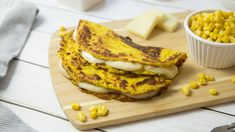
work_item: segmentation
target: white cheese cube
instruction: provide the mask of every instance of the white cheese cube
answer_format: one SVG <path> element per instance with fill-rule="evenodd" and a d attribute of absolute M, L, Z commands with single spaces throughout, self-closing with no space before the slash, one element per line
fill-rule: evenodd
<path fill-rule="evenodd" d="M 163 20 L 165 16 L 165 14 L 159 11 L 149 11 L 147 12 L 146 12 L 138 16 L 133 20 L 126 26 L 127 30 L 131 33 L 141 37 L 145 39 L 147 39 L 150 34 L 158 22 L 163 21 Z"/>
<path fill-rule="evenodd" d="M 166 14 L 166 18 L 162 21 L 157 24 L 157 27 L 166 31 L 170 32 L 174 32 L 176 29 L 178 25 L 178 18 L 175 17 L 175 16 L 168 14 Z"/>

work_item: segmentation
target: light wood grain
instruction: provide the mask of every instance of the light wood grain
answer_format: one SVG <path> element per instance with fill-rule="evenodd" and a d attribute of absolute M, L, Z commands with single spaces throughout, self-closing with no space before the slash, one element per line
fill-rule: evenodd
<path fill-rule="evenodd" d="M 235 67 L 233 68 L 222 70 L 211 69 L 200 66 L 189 59 L 185 64 L 181 72 L 174 80 L 173 84 L 169 88 L 169 90 L 158 97 L 155 97 L 145 101 L 129 102 L 125 103 L 113 100 L 109 101 L 101 100 L 91 95 L 81 93 L 76 86 L 72 85 L 70 81 L 62 76 L 58 69 L 58 62 L 57 51 L 59 47 L 59 40 L 58 33 L 55 33 L 51 39 L 49 54 L 49 62 L 53 85 L 59 101 L 64 111 L 68 118 L 74 126 L 82 130 L 119 124 L 143 119 L 153 117 L 165 115 L 173 113 L 180 112 L 197 108 L 230 102 L 235 100 L 235 85 L 231 81 L 231 77 L 235 72 Z M 160 46 L 187 52 L 185 35 L 184 34 L 184 30 L 181 23 L 177 31 L 173 33 L 167 33 L 157 29 L 151 34 L 150 38 L 146 41 L 129 34 L 125 31 L 124 27 L 128 20 L 122 21 L 115 21 L 108 23 L 102 23 L 124 36 L 129 36 L 136 42 L 143 45 Z M 104 104 L 110 108 L 110 113 L 108 117 L 100 118 L 97 120 L 93 120 L 88 117 L 88 122 L 84 123 L 79 122 L 76 116 L 77 112 L 70 109 L 69 106 L 72 102 L 78 102 L 82 104 L 84 111 L 88 113 L 89 106 L 96 104 Z M 208 85 L 192 91 L 192 96 L 188 97 L 184 96 L 179 89 L 184 85 L 186 85 L 190 80 L 194 80 L 197 73 L 202 72 L 215 76 L 217 81 L 213 82 Z M 213 96 L 208 93 L 208 89 L 212 87 L 218 89 L 219 93 L 219 96 Z M 183 18 L 186 14 L 178 14 L 179 18 Z"/>

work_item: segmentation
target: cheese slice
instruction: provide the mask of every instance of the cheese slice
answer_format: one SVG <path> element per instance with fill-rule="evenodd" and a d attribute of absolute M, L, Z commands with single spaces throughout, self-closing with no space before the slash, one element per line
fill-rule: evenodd
<path fill-rule="evenodd" d="M 90 63 L 93 63 L 91 64 L 96 63 L 105 63 L 105 60 L 99 59 L 94 57 L 90 54 L 88 52 L 82 51 L 81 54 L 84 59 Z"/>
<path fill-rule="evenodd" d="M 159 92 L 159 90 L 151 91 L 143 94 L 139 94 L 135 95 L 128 93 L 122 93 L 118 91 L 112 90 L 107 88 L 95 86 L 95 85 L 85 82 L 80 82 L 78 85 L 79 87 L 87 90 L 92 92 L 99 93 L 116 93 L 123 94 L 129 97 L 137 99 L 141 99 L 148 98 L 153 96 Z"/>
<path fill-rule="evenodd" d="M 166 18 L 157 24 L 157 27 L 166 31 L 170 32 L 174 32 L 176 29 L 178 25 L 178 18 L 175 17 L 175 16 L 168 14 L 166 14 Z"/>
<path fill-rule="evenodd" d="M 131 62 L 117 61 L 106 61 L 105 63 L 110 66 L 114 68 L 125 70 L 130 71 L 134 71 L 142 69 L 143 65 L 141 64 Z"/>
<path fill-rule="evenodd" d="M 151 11 L 149 11 L 142 14 L 138 16 L 126 26 L 126 29 L 131 33 L 141 37 L 145 39 L 147 39 L 154 28 L 158 22 L 163 21 L 163 20 L 165 16 L 166 15 L 162 12 L 155 10 Z"/>

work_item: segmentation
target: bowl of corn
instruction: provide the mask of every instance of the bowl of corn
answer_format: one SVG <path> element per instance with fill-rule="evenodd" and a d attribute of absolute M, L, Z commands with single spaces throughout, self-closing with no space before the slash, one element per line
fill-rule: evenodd
<path fill-rule="evenodd" d="M 235 17 L 233 11 L 211 10 L 199 10 L 201 11 L 196 11 L 192 13 L 187 16 L 184 22 L 184 27 L 186 31 L 186 35 L 188 44 L 189 53 L 192 58 L 198 63 L 204 66 L 212 68 L 226 68 L 230 67 L 235 66 Z"/>

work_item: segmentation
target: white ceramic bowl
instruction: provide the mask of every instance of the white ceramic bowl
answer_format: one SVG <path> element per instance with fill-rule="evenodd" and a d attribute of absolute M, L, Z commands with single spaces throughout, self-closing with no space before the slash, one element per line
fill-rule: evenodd
<path fill-rule="evenodd" d="M 206 12 L 212 12 L 216 10 L 201 10 L 192 13 L 187 16 L 184 22 L 184 27 L 186 31 L 186 35 L 188 43 L 188 47 L 190 56 L 191 57 L 198 63 L 204 66 L 212 68 L 226 68 L 230 67 L 235 66 L 235 44 L 233 43 L 220 43 L 209 41 L 205 39 L 198 36 L 191 31 L 188 24 L 189 24 L 190 17 L 195 15 L 199 13 Z"/>

